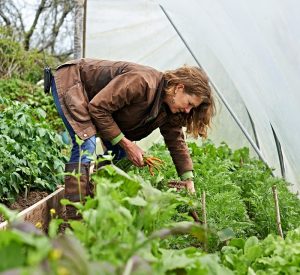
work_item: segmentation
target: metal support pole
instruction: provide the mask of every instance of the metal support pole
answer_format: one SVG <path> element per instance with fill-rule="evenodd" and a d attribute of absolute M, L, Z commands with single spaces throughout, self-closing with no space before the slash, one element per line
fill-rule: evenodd
<path fill-rule="evenodd" d="M 224 97 L 220 92 L 216 85 L 212 82 L 211 78 L 209 76 L 210 82 L 211 84 L 214 89 L 231 115 L 251 145 L 262 161 L 268 166 L 268 165 L 260 150 L 252 139 L 251 137 L 234 112 L 227 101 Z M 173 27 L 184 44 L 196 62 L 199 67 L 202 68 L 197 58 L 177 28 L 170 17 L 165 10 L 161 5 L 159 5 L 162 10 Z"/>
<path fill-rule="evenodd" d="M 82 57 L 85 58 L 86 52 L 86 29 L 87 13 L 87 0 L 85 0 L 84 3 L 84 9 L 83 13 L 84 11 L 83 20 L 83 42 L 82 42 L 83 44 Z"/>

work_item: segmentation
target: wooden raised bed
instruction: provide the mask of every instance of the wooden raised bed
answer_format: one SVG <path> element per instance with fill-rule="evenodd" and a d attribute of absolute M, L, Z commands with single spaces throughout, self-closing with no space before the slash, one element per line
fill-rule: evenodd
<path fill-rule="evenodd" d="M 49 195 L 28 208 L 22 211 L 18 215 L 19 220 L 27 221 L 35 225 L 39 222 L 41 223 L 42 227 L 41 229 L 44 231 L 47 229 L 50 219 L 50 209 L 55 209 L 58 216 L 62 216 L 65 207 L 60 204 L 60 200 L 64 197 L 64 187 L 61 187 Z M 0 230 L 6 229 L 7 225 L 7 221 L 0 223 Z"/>

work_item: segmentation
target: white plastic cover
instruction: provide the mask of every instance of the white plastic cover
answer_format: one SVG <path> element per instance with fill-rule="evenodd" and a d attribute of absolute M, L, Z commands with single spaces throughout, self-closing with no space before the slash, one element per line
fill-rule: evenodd
<path fill-rule="evenodd" d="M 200 64 L 204 68 L 218 92 L 222 94 L 237 117 L 254 141 L 256 140 L 250 118 L 251 117 L 256 133 L 258 144 L 264 158 L 270 166 L 275 168 L 275 175 L 281 175 L 278 153 L 271 124 L 280 143 L 283 156 L 286 179 L 294 184 L 291 189 L 300 191 L 300 111 L 298 107 L 300 102 L 300 94 L 298 90 L 300 86 L 300 18 L 297 13 L 300 7 L 300 2 L 293 0 L 282 1 L 278 0 L 253 1 L 215 0 L 159 0 L 155 1 L 143 0 L 89 0 L 87 4 L 87 20 L 86 57 L 133 61 L 152 66 L 160 70 L 172 69 L 185 64 L 193 65 L 197 63 L 168 19 L 162 9 L 164 9 Z M 224 141 L 234 148 L 245 146 L 250 146 L 247 140 L 220 100 L 220 104 L 210 136 L 216 142 Z M 143 142 L 145 146 L 160 139 L 157 132 Z"/>

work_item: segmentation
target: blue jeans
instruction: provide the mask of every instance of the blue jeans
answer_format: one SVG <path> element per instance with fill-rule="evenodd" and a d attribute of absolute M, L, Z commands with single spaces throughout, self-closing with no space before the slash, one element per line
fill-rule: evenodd
<path fill-rule="evenodd" d="M 71 156 L 69 162 L 79 162 L 80 152 L 79 150 L 89 152 L 86 154 L 82 154 L 81 159 L 81 163 L 90 163 L 91 161 L 90 156 L 92 156 L 96 149 L 96 137 L 95 135 L 85 140 L 80 148 L 78 144 L 77 144 L 75 136 L 76 134 L 68 121 L 63 113 L 58 97 L 56 86 L 54 79 L 52 77 L 51 86 L 52 94 L 56 108 L 71 138 L 73 146 L 71 152 Z M 114 156 L 114 160 L 119 160 L 127 156 L 125 152 L 119 145 L 113 145 L 108 141 L 103 141 L 103 142 L 109 152 L 110 150 Z"/>

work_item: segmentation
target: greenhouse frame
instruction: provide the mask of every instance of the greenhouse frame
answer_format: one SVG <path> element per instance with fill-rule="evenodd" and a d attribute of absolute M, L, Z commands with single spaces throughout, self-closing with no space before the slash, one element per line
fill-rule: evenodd
<path fill-rule="evenodd" d="M 132 61 L 152 66 L 160 70 L 173 69 L 184 64 L 200 66 L 207 72 L 218 99 L 218 112 L 209 136 L 215 143 L 226 142 L 233 148 L 245 146 L 251 148 L 253 155 L 257 156 L 274 169 L 274 175 L 282 177 L 292 184 L 290 188 L 294 191 L 300 191 L 300 126 L 299 91 L 300 55 L 299 48 L 300 40 L 299 17 L 296 12 L 300 5 L 295 1 L 266 0 L 262 2 L 257 0 L 251 1 L 224 1 L 214 0 L 209 2 L 202 0 L 175 1 L 119 0 L 89 0 L 86 7 L 85 56 L 104 59 Z M 139 143 L 146 148 L 152 143 L 161 139 L 160 134 L 156 132 Z"/>

